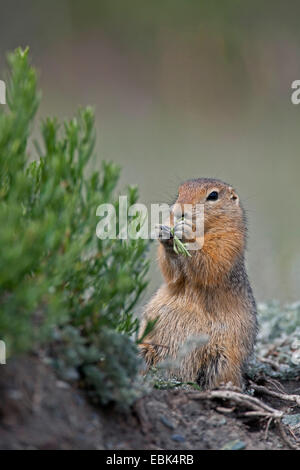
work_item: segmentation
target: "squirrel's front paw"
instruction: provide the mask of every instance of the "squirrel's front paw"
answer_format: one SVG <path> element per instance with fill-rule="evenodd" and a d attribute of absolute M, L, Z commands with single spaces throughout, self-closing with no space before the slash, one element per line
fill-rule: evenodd
<path fill-rule="evenodd" d="M 193 227 L 191 222 L 185 219 L 181 219 L 178 223 L 177 222 L 174 228 L 174 235 L 180 239 L 185 241 L 190 240 L 192 240 L 195 236 L 194 232 L 193 231 Z"/>
<path fill-rule="evenodd" d="M 173 240 L 173 235 L 170 227 L 166 225 L 159 224 L 155 226 L 156 235 L 159 241 L 166 243 L 170 242 L 170 240 Z"/>

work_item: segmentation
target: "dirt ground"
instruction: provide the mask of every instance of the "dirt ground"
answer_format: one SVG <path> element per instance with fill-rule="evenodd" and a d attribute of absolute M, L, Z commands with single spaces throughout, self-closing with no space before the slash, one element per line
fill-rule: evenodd
<path fill-rule="evenodd" d="M 200 393 L 195 390 L 156 390 L 138 401 L 126 415 L 118 412 L 112 407 L 105 408 L 95 407 L 88 402 L 83 392 L 58 379 L 51 367 L 46 365 L 36 355 L 16 359 L 1 367 L 0 384 L 0 449 L 136 449 L 167 450 L 226 449 L 289 449 L 276 426 L 271 424 L 266 433 L 266 421 L 250 418 L 242 418 L 236 410 L 226 413 L 224 403 L 193 399 Z M 292 393 L 299 389 L 299 382 L 284 383 L 286 391 Z M 287 409 L 287 404 L 272 398 L 268 403 L 281 409 Z M 300 413 L 300 408 L 292 407 L 291 413 Z"/>

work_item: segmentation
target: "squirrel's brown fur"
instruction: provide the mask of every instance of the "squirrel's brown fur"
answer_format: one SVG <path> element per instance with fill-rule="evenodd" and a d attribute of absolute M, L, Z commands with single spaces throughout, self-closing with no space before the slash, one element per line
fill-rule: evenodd
<path fill-rule="evenodd" d="M 220 180 L 203 178 L 186 181 L 180 187 L 176 204 L 204 204 L 204 243 L 202 248 L 191 252 L 191 258 L 176 254 L 173 249 L 173 240 L 160 239 L 159 254 L 159 263 L 165 282 L 146 306 L 141 327 L 141 334 L 149 320 L 157 319 L 154 328 L 143 340 L 141 351 L 149 367 L 168 357 L 175 359 L 179 350 L 189 337 L 203 334 L 209 337 L 207 344 L 197 347 L 182 358 L 174 373 L 185 381 L 196 381 L 205 388 L 217 387 L 221 383 L 231 382 L 236 386 L 241 386 L 243 369 L 249 356 L 252 352 L 257 330 L 255 302 L 245 269 L 244 257 L 246 237 L 246 226 L 245 213 L 233 188 Z M 213 191 L 218 191 L 218 200 L 212 202 L 206 198 Z M 171 215 L 171 226 L 175 225 Z"/>

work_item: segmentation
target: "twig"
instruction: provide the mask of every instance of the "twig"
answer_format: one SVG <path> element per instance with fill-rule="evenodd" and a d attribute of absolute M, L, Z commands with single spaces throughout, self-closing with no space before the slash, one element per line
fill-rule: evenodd
<path fill-rule="evenodd" d="M 267 388 L 263 386 L 254 384 L 255 383 L 251 382 L 251 387 L 255 390 L 261 393 L 278 398 L 284 401 L 287 401 L 296 403 L 296 405 L 300 406 L 300 395 L 293 394 L 289 394 L 273 391 L 275 390 L 270 390 Z"/>
<path fill-rule="evenodd" d="M 277 380 L 268 378 L 266 381 L 268 383 L 272 385 L 280 392 L 284 393 L 285 392 L 283 387 L 281 383 L 278 381 Z"/>
<path fill-rule="evenodd" d="M 269 406 L 258 399 L 254 397 L 236 391 L 230 390 L 225 390 L 219 389 L 205 392 L 201 392 L 196 394 L 190 394 L 189 397 L 195 400 L 200 399 L 218 399 L 229 400 L 241 405 L 245 406 L 251 409 L 256 412 L 256 415 L 277 418 L 281 418 L 284 414 L 284 413 Z"/>
<path fill-rule="evenodd" d="M 270 425 L 273 419 L 274 418 L 270 417 L 267 422 L 264 436 L 264 439 L 267 440 L 269 431 Z"/>
<path fill-rule="evenodd" d="M 260 362 L 268 364 L 272 366 L 275 370 L 279 371 L 280 369 L 280 365 L 276 362 L 271 359 L 267 358 L 260 357 L 258 358 Z"/>
<path fill-rule="evenodd" d="M 235 407 L 232 408 L 218 407 L 217 406 L 216 410 L 222 413 L 230 414 L 231 413 L 235 411 Z"/>
<path fill-rule="evenodd" d="M 269 418 L 273 419 L 275 418 L 271 415 L 270 417 L 270 413 L 268 413 L 264 411 L 246 411 L 247 412 L 243 412 L 241 415 L 245 417 L 256 417 Z"/>
<path fill-rule="evenodd" d="M 227 388 L 191 394 L 187 395 L 190 399 L 197 400 L 217 399 L 228 400 L 244 407 L 248 408 L 248 411 L 243 412 L 241 416 L 263 418 L 268 418 L 265 433 L 265 439 L 267 439 L 270 425 L 272 421 L 277 425 L 281 436 L 285 443 L 291 448 L 295 450 L 300 450 L 300 446 L 291 441 L 287 435 L 283 424 L 281 420 L 285 413 L 284 412 L 271 407 L 257 398 L 226 387 Z M 299 396 L 295 395 L 289 395 L 269 390 L 265 387 L 256 385 L 257 384 L 252 383 L 252 387 L 256 390 L 284 400 L 296 402 L 298 405 Z M 293 432 L 291 434 L 295 440 L 297 439 Z M 220 407 L 217 409 L 222 410 Z"/>
<path fill-rule="evenodd" d="M 300 441 L 297 437 L 293 431 L 294 430 L 290 427 L 292 426 L 288 426 L 288 429 L 290 433 L 293 437 L 295 441 L 300 443 Z"/>
<path fill-rule="evenodd" d="M 277 421 L 277 425 L 281 436 L 283 440 L 291 449 L 296 450 L 300 450 L 300 446 L 297 446 L 299 445 L 293 443 L 288 437 L 285 432 L 283 424 L 282 425 L 281 421 Z"/>

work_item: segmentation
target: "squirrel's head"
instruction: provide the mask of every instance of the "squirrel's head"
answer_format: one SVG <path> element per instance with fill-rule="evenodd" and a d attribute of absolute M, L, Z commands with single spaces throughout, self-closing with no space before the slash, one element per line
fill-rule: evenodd
<path fill-rule="evenodd" d="M 200 178 L 186 181 L 179 187 L 178 196 L 172 208 L 170 221 L 176 236 L 176 228 L 183 233 L 185 241 L 198 244 L 200 249 L 193 249 L 191 256 L 185 258 L 174 255 L 173 240 L 168 240 L 169 243 L 160 244 L 159 250 L 161 267 L 165 278 L 169 285 L 176 285 L 176 290 L 179 284 L 185 286 L 185 281 L 188 277 L 189 281 L 198 285 L 211 286 L 221 285 L 223 279 L 227 279 L 227 274 L 231 272 L 235 264 L 244 254 L 246 238 L 246 225 L 245 214 L 235 190 L 229 185 L 217 179 Z M 172 263 L 166 263 L 164 258 L 171 255 Z M 191 263 L 193 268 L 191 277 L 188 270 Z M 198 223 L 197 217 L 201 217 L 201 229 Z M 204 227 L 202 224 L 204 217 Z M 196 231 L 200 229 L 200 233 Z"/>
<path fill-rule="evenodd" d="M 218 179 L 204 178 L 187 180 L 179 188 L 178 197 L 175 203 L 181 206 L 189 204 L 196 208 L 196 204 L 203 204 L 204 208 L 204 233 L 221 231 L 224 232 L 234 230 L 240 230 L 242 235 L 245 232 L 246 226 L 245 214 L 236 191 L 228 184 Z"/>

